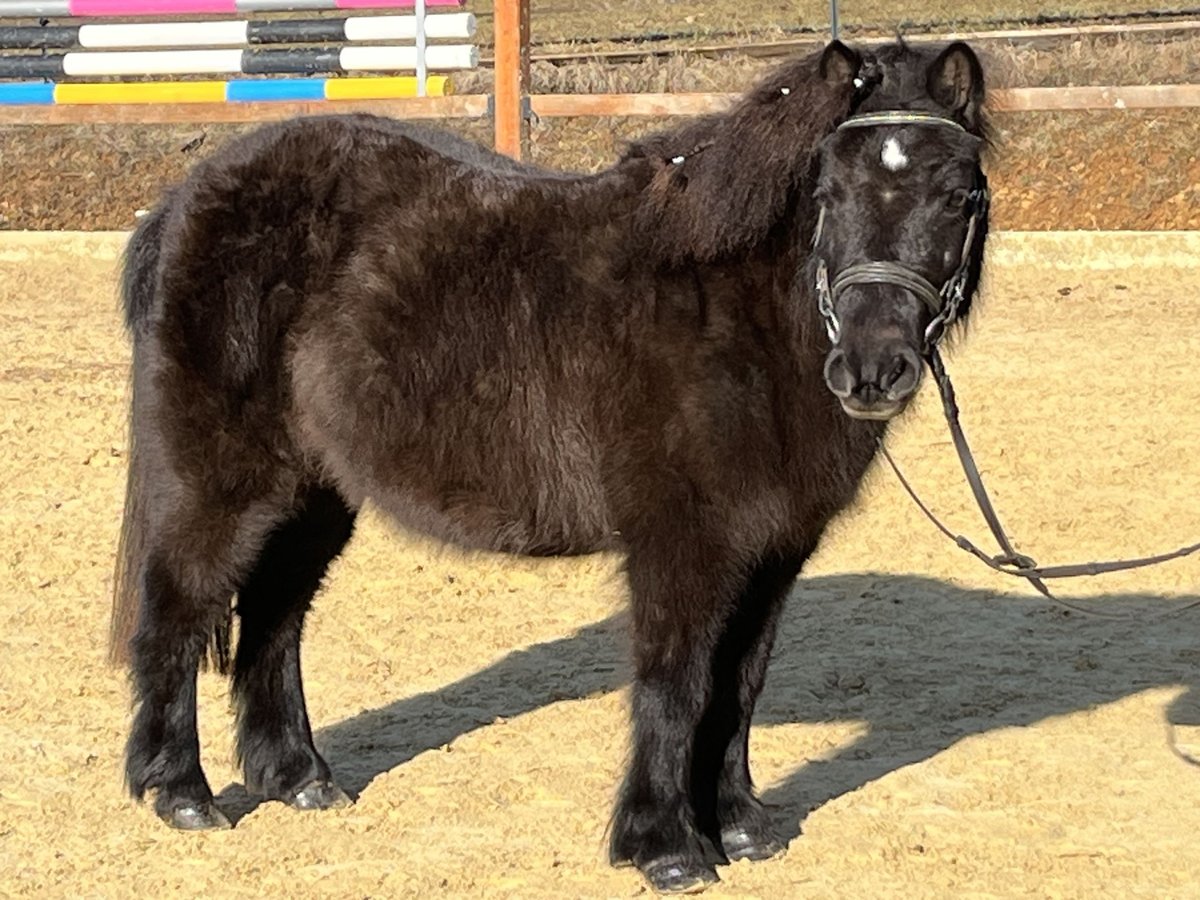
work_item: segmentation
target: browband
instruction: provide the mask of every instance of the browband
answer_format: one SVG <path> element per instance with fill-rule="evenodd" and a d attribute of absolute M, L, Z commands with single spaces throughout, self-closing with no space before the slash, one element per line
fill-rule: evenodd
<path fill-rule="evenodd" d="M 858 114 L 846 120 L 837 127 L 839 131 L 852 128 L 881 126 L 882 125 L 930 125 L 950 127 L 964 133 L 969 133 L 965 127 L 957 121 L 940 115 L 916 111 L 895 110 Z"/>

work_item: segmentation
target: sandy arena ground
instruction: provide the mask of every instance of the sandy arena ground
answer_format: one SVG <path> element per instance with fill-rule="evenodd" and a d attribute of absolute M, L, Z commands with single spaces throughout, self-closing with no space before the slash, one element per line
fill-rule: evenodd
<path fill-rule="evenodd" d="M 312 615 L 305 648 L 307 689 L 318 742 L 358 804 L 346 811 L 307 815 L 248 798 L 233 767 L 226 687 L 215 675 L 202 676 L 202 730 L 208 776 L 238 823 L 229 833 L 175 834 L 122 795 L 119 764 L 129 713 L 126 682 L 103 663 L 112 564 L 122 493 L 127 346 L 117 318 L 113 276 L 120 235 L 7 235 L 0 237 L 0 643 L 0 895 L 48 897 L 630 897 L 645 892 L 635 872 L 610 870 L 603 853 L 610 803 L 627 748 L 623 586 L 616 558 L 537 562 L 451 553 L 397 534 L 368 514 Z M 756 778 L 792 846 L 779 860 L 727 867 L 711 896 L 780 898 L 1200 897 L 1200 769 L 1186 759 L 1200 752 L 1200 610 L 1169 619 L 1116 621 L 1067 614 L 979 565 L 937 536 L 883 470 L 874 472 L 859 507 L 839 523 L 793 596 L 753 736 Z M 1001 511 L 1022 548 L 1046 562 L 1139 554 L 1200 539 L 1200 399 L 1197 259 L 1200 233 L 1127 235 L 1000 235 L 993 241 L 987 294 L 969 340 L 952 360 L 966 423 Z M 980 540 L 984 538 L 930 395 L 893 434 L 895 452 L 938 511 Z M 1078 584 L 1064 592 L 1098 610 L 1147 616 L 1196 595 L 1200 560 Z"/>

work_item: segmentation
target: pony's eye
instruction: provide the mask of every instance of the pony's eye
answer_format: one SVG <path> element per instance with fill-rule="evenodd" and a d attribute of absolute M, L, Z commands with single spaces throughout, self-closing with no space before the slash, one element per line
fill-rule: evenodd
<path fill-rule="evenodd" d="M 947 199 L 947 206 L 954 210 L 965 208 L 970 198 L 970 192 L 965 189 L 956 189 L 950 193 Z"/>

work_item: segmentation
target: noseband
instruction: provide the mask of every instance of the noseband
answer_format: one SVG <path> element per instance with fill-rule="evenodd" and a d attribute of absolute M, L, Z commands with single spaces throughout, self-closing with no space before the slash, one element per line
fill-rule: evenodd
<path fill-rule="evenodd" d="M 831 284 L 827 261 L 818 255 L 815 287 L 820 311 L 831 343 L 836 344 L 840 337 L 841 326 L 836 311 L 836 303 L 841 294 L 852 285 L 888 284 L 908 290 L 928 307 L 934 316 L 924 334 L 926 354 L 938 344 L 947 329 L 957 318 L 965 297 L 970 267 L 970 252 L 976 237 L 979 221 L 985 216 L 990 198 L 986 185 L 980 183 L 968 195 L 971 213 L 957 268 L 939 289 L 916 271 L 900 263 L 884 260 L 852 264 L 835 275 Z M 885 111 L 854 116 L 842 123 L 836 131 L 890 125 L 918 125 L 949 128 L 969 134 L 962 125 L 952 119 L 932 114 L 910 111 Z M 819 246 L 827 210 L 822 204 L 813 241 L 814 253 Z"/>

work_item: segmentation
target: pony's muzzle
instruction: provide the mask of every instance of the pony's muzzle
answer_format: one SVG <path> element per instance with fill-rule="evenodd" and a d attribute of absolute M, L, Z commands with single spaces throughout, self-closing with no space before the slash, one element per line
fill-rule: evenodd
<path fill-rule="evenodd" d="M 857 419 L 888 420 L 902 412 L 919 386 L 922 375 L 921 357 L 911 348 L 902 344 L 892 344 L 868 355 L 854 354 L 839 346 L 829 352 L 824 369 L 825 381 L 832 393 L 839 398 L 846 413 Z"/>

